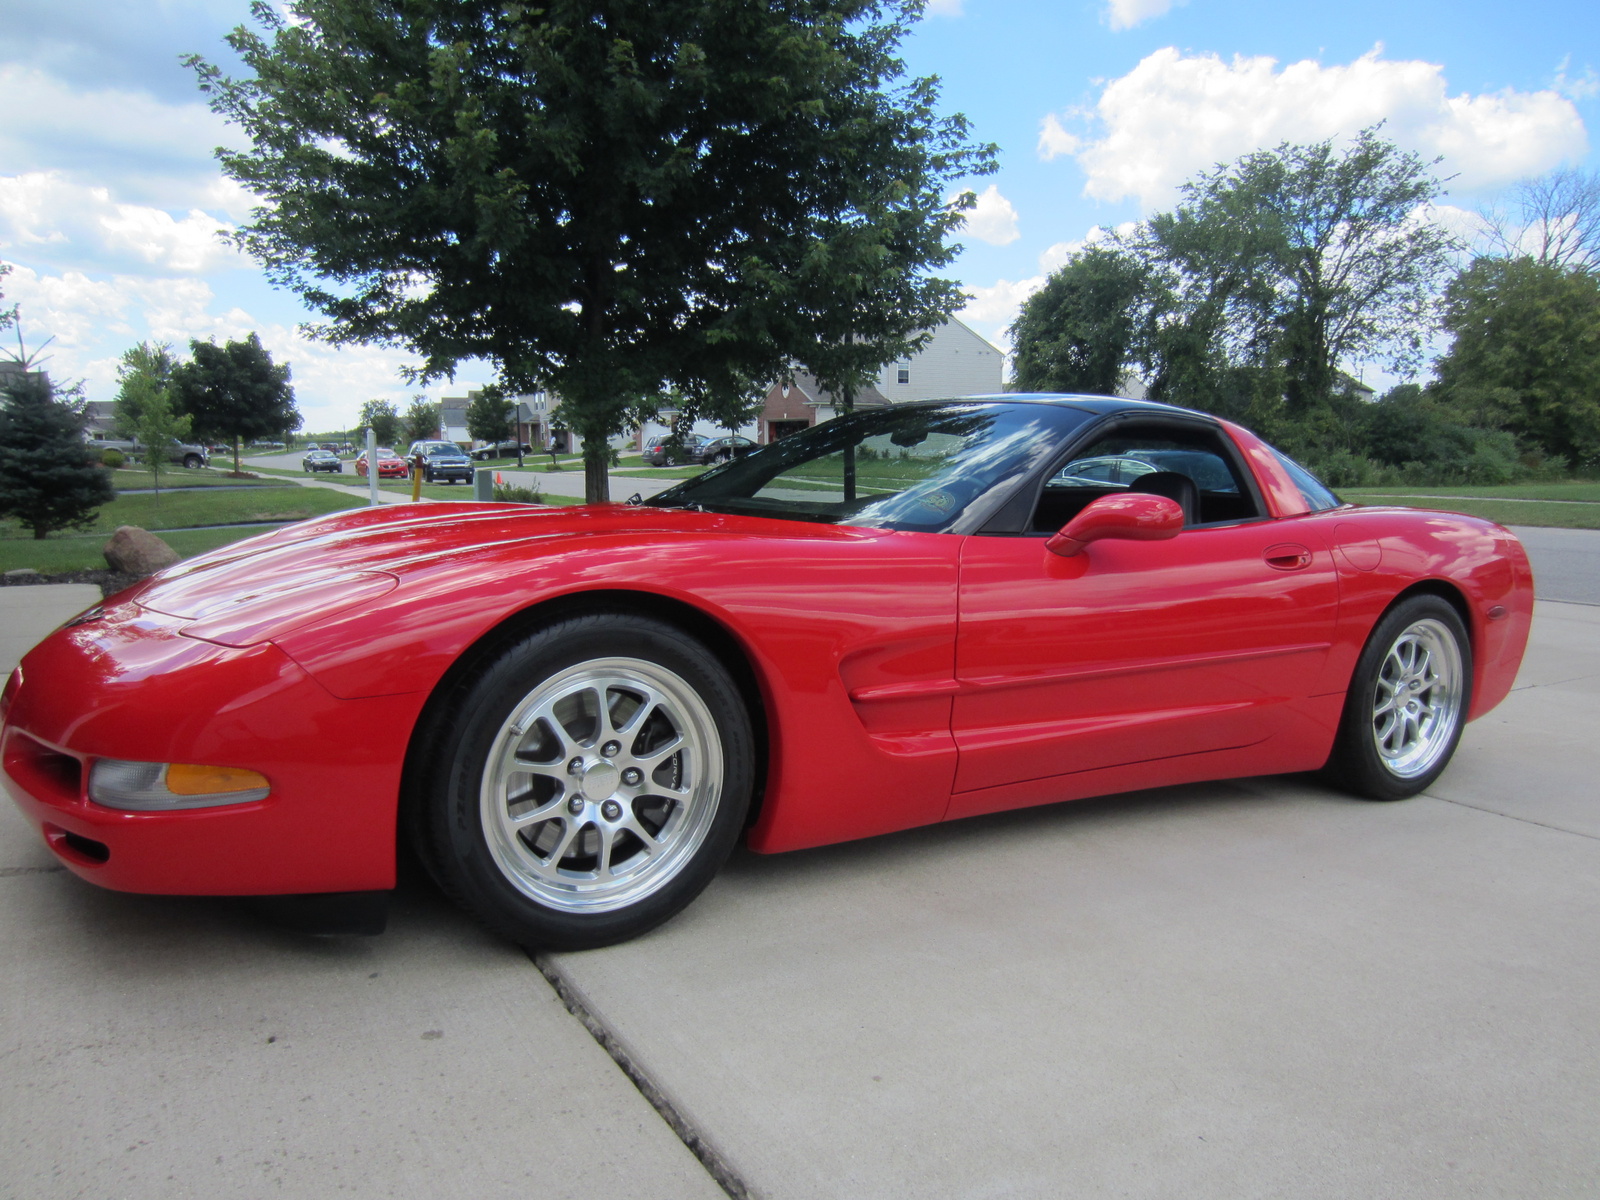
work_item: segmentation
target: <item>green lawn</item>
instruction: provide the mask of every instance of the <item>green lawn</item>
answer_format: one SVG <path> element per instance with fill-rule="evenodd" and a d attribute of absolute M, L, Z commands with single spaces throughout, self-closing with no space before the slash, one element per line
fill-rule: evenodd
<path fill-rule="evenodd" d="M 235 487 L 268 485 L 270 481 L 259 479 L 243 479 L 231 476 L 227 471 L 212 469 L 187 470 L 176 468 L 162 473 L 160 485 L 164 492 L 168 488 L 214 487 L 221 486 Z M 146 489 L 154 486 L 150 473 L 144 470 L 123 468 L 113 471 L 113 486 L 120 491 L 124 489 Z"/>
<path fill-rule="evenodd" d="M 1443 485 L 1427 487 L 1339 488 L 1339 496 L 1359 502 L 1371 497 L 1381 497 L 1386 501 L 1427 497 L 1460 497 L 1476 499 L 1551 500 L 1560 501 L 1600 502 L 1600 481 L 1573 481 L 1575 482 L 1532 483 L 1498 486 Z"/>
<path fill-rule="evenodd" d="M 78 570 L 105 569 L 107 565 L 102 553 L 106 535 L 96 535 L 91 537 L 53 537 L 43 540 L 0 540 L 0 571 L 22 568 L 31 568 L 46 574 Z M 183 557 L 188 557 L 270 530 L 259 527 L 237 527 L 225 529 L 180 531 L 159 535 Z"/>
<path fill-rule="evenodd" d="M 1458 499 L 1430 498 L 1412 494 L 1398 495 L 1375 492 L 1358 494 L 1340 492 L 1341 497 L 1358 504 L 1373 505 L 1399 505 L 1464 513 L 1507 525 L 1515 525 L 1583 529 L 1600 529 L 1600 502 L 1549 502 L 1471 498 Z"/>

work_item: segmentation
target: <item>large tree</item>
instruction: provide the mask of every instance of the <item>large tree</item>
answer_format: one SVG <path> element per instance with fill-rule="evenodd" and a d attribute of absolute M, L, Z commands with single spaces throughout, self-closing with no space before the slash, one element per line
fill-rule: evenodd
<path fill-rule="evenodd" d="M 1448 353 L 1438 361 L 1438 392 L 1465 420 L 1509 429 L 1526 443 L 1585 467 L 1600 465 L 1600 274 L 1525 257 L 1512 259 L 1478 258 L 1451 283 L 1446 295 L 1444 324 L 1455 337 Z"/>
<path fill-rule="evenodd" d="M 1156 371 L 1182 376 L 1181 367 L 1206 356 L 1225 369 L 1252 367 L 1281 372 L 1281 389 L 1291 417 L 1327 401 L 1337 392 L 1340 368 L 1375 359 L 1402 374 L 1418 366 L 1428 333 L 1435 327 L 1434 302 L 1458 248 L 1454 238 L 1426 215 L 1442 189 L 1429 163 L 1381 138 L 1376 127 L 1363 130 L 1341 150 L 1333 140 L 1257 151 L 1185 183 L 1178 208 L 1152 217 L 1133 242 L 1152 265 L 1170 271 L 1177 300 L 1171 318 L 1157 324 L 1168 348 L 1155 347 Z"/>
<path fill-rule="evenodd" d="M 229 39 L 249 73 L 233 80 L 197 57 L 190 59 L 216 110 L 244 128 L 250 149 L 219 153 L 226 172 L 265 200 L 238 240 L 327 320 L 317 332 L 328 341 L 400 344 L 421 357 L 417 380 L 443 378 L 472 356 L 492 361 L 508 394 L 547 388 L 561 395 L 564 421 L 584 438 L 588 499 L 608 498 L 608 441 L 664 383 L 726 390 L 739 377 L 770 378 L 822 345 L 860 344 L 885 361 L 961 304 L 953 284 L 927 275 L 951 259 L 946 240 L 971 198 L 946 203 L 958 181 L 993 170 L 993 148 L 970 143 L 964 118 L 936 116 L 932 80 L 906 80 L 895 49 L 920 11 L 920 0 L 698 0 L 520 3 L 501 0 L 296 0 L 285 17 L 264 3 L 253 9 L 262 29 L 239 28 Z"/>
<path fill-rule="evenodd" d="M 97 509 L 115 497 L 109 474 L 85 440 L 82 405 L 57 395 L 43 372 L 24 372 L 12 376 L 0 396 L 0 516 L 13 517 L 39 540 L 56 531 L 82 527 L 91 523 Z"/>
<path fill-rule="evenodd" d="M 1014 345 L 1012 389 L 1019 391 L 1055 391 L 1113 395 L 1138 352 L 1138 342 L 1154 287 L 1149 269 L 1133 255 L 1113 247 L 1089 246 L 1048 277 L 1044 287 L 1027 300 L 1009 331 Z"/>
<path fill-rule="evenodd" d="M 212 341 L 191 340 L 191 361 L 177 365 L 172 372 L 178 412 L 191 418 L 194 435 L 204 439 L 226 438 L 233 443 L 235 472 L 239 471 L 240 443 L 244 440 L 282 436 L 300 427 L 302 419 L 295 405 L 288 364 L 276 365 L 254 332 L 244 339 L 230 341 L 221 347 Z"/>

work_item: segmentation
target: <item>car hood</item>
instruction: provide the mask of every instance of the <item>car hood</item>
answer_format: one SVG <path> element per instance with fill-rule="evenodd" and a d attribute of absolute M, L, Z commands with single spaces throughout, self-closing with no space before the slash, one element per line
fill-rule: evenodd
<path fill-rule="evenodd" d="M 494 559 L 497 573 L 508 559 L 522 566 L 600 537 L 653 543 L 694 536 L 781 535 L 846 539 L 882 536 L 880 531 L 653 507 L 616 504 L 558 507 L 460 502 L 437 502 L 358 509 L 300 523 L 184 561 L 159 573 L 129 597 L 145 608 L 176 618 L 202 622 L 228 616 L 230 628 L 241 625 L 242 613 L 260 611 L 264 621 L 313 610 L 320 616 L 378 597 L 412 576 L 450 570 L 470 572 Z"/>

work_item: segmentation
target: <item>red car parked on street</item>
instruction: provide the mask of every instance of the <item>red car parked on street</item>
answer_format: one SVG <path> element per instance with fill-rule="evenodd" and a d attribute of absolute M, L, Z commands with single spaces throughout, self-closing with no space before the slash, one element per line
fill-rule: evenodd
<path fill-rule="evenodd" d="M 635 935 L 667 919 L 699 894 L 740 837 L 760 853 L 797 849 L 1021 806 L 1227 777 L 1323 769 L 1355 794 L 1390 801 L 1422 791 L 1446 768 L 1465 725 L 1507 696 L 1530 632 L 1533 578 L 1521 544 L 1498 524 L 1445 512 L 1350 506 L 1245 429 L 1202 413 L 1098 396 L 1002 396 L 865 409 L 782 439 L 641 502 L 557 508 L 482 503 L 379 506 L 316 518 L 181 562 L 87 611 L 32 650 L 3 691 L 3 765 L 8 790 L 63 863 L 84 879 L 126 891 L 224 895 L 378 892 L 394 887 L 397 840 L 405 837 L 450 895 L 507 938 L 542 947 L 592 947 Z M 1143 463 L 1111 481 L 1095 470 L 1107 458 Z"/>
<path fill-rule="evenodd" d="M 409 478 L 409 465 L 390 448 L 378 448 L 375 453 L 378 463 L 378 478 Z M 363 451 L 356 461 L 355 468 L 357 476 L 366 478 L 368 470 L 367 452 Z"/>

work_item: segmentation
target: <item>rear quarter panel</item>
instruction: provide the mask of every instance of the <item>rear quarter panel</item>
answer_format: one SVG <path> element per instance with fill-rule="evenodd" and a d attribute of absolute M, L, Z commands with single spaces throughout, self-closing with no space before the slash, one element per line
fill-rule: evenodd
<path fill-rule="evenodd" d="M 1327 542 L 1339 567 L 1341 593 L 1339 621 L 1330 663 L 1330 677 L 1348 681 L 1372 627 L 1399 595 L 1419 584 L 1448 588 L 1461 599 L 1473 651 L 1473 696 L 1467 719 L 1476 719 L 1499 704 L 1509 692 L 1521 662 L 1531 626 L 1533 603 L 1532 573 L 1525 551 L 1512 533 L 1491 522 L 1459 514 L 1404 508 L 1341 508 L 1305 519 Z"/>

